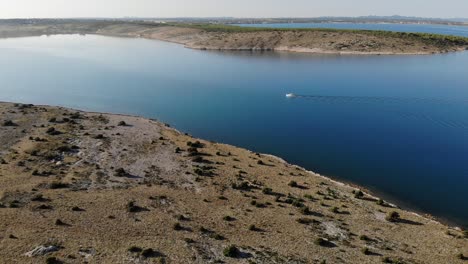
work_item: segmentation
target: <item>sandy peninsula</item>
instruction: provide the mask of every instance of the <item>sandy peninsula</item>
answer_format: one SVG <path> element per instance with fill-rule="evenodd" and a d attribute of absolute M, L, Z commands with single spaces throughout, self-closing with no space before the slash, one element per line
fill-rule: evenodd
<path fill-rule="evenodd" d="M 466 263 L 468 256 L 468 233 L 397 207 L 350 186 L 329 179 L 288 163 L 279 158 L 227 145 L 194 138 L 157 121 L 133 116 L 84 112 L 65 108 L 7 103 L 0 103 L 0 263 L 7 263 L 422 263 Z"/>
<path fill-rule="evenodd" d="M 189 48 L 207 50 L 285 51 L 327 54 L 380 55 L 417 55 L 442 53 L 466 50 L 468 46 L 468 38 L 419 33 L 404 33 L 380 31 L 350 30 L 322 29 L 296 29 L 250 28 L 226 25 L 206 24 L 160 23 L 101 20 L 31 19 L 33 20 L 0 20 L 0 38 L 4 38 L 64 34 L 96 34 L 110 36 L 147 38 L 172 42 L 182 44 Z"/>

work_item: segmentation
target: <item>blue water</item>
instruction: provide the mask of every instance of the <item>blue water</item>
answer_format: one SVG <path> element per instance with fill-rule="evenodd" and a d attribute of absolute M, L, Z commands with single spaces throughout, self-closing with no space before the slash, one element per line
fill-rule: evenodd
<path fill-rule="evenodd" d="M 238 26 L 255 27 L 263 27 L 286 28 L 322 28 L 345 29 L 379 30 L 402 32 L 411 32 L 434 33 L 446 35 L 451 35 L 468 37 L 468 26 L 439 25 L 427 24 L 389 24 L 353 23 L 277 23 L 273 24 L 241 24 Z"/>
<path fill-rule="evenodd" d="M 324 56 L 287 53 L 215 52 L 191 50 L 175 44 L 141 39 L 126 39 L 79 35 L 23 38 L 0 40 L 0 100 L 29 103 L 59 105 L 88 110 L 135 114 L 158 119 L 195 136 L 245 147 L 255 151 L 278 155 L 289 161 L 325 175 L 363 185 L 385 197 L 400 204 L 445 218 L 460 225 L 468 226 L 468 86 L 468 52 L 426 56 Z M 304 97 L 287 99 L 284 94 L 293 92 Z"/>

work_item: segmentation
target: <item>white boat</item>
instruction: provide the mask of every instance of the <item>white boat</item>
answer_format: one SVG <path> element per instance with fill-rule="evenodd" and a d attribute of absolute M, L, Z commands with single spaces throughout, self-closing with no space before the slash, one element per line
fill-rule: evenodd
<path fill-rule="evenodd" d="M 292 98 L 297 96 L 296 95 L 292 93 L 290 93 L 286 94 L 287 99 L 288 98 Z"/>

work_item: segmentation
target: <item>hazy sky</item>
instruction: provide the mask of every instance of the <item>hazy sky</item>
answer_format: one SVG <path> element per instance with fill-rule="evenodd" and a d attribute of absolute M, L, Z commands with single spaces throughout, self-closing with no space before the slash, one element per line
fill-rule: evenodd
<path fill-rule="evenodd" d="M 0 0 L 0 18 L 31 17 L 121 17 L 128 16 L 151 17 L 218 17 L 222 16 L 243 17 L 301 17 L 334 16 L 388 15 L 397 15 L 432 17 L 468 17 L 468 0 L 327 0 Z"/>

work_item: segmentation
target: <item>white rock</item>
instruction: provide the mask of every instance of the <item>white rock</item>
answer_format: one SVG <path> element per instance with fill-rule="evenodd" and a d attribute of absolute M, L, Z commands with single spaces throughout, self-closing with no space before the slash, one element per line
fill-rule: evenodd
<path fill-rule="evenodd" d="M 58 251 L 59 249 L 58 247 L 54 246 L 45 246 L 41 245 L 26 253 L 24 254 L 29 257 L 42 256 L 52 252 Z"/>

